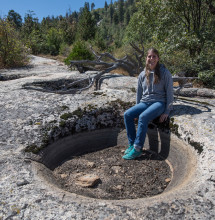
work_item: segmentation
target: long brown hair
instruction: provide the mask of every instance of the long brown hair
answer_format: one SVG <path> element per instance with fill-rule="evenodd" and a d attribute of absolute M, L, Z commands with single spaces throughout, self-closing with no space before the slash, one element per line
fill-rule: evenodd
<path fill-rule="evenodd" d="M 160 66 L 159 61 L 158 61 L 155 68 L 154 77 L 154 82 L 153 82 L 154 84 L 159 83 L 161 77 L 160 74 Z M 147 63 L 146 64 L 146 76 L 147 82 L 149 85 L 149 81 L 150 69 Z M 154 48 L 150 48 L 147 52 L 147 57 L 150 51 L 151 52 L 155 53 L 158 57 L 159 59 L 159 54 L 158 50 Z"/>

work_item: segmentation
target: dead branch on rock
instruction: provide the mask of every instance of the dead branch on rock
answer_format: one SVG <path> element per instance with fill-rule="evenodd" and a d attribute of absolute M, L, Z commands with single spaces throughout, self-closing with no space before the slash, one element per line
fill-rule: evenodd
<path fill-rule="evenodd" d="M 78 70 L 78 71 L 82 73 L 86 71 L 87 70 L 95 70 L 97 71 L 101 69 L 106 72 L 105 70 L 111 68 L 111 70 L 109 71 L 119 68 L 121 68 L 127 72 L 130 76 L 134 76 L 135 74 L 139 74 L 142 69 L 143 69 L 143 65 L 141 61 L 141 59 L 143 56 L 144 51 L 141 51 L 136 45 L 132 45 L 134 49 L 138 51 L 139 53 L 142 52 L 142 54 L 138 56 L 135 52 L 136 62 L 131 56 L 127 55 L 121 59 L 118 59 L 109 53 L 105 52 L 106 53 L 96 53 L 91 46 L 91 50 L 95 56 L 95 60 L 91 61 L 92 60 L 79 60 L 71 61 L 71 66 L 75 66 Z M 103 60 L 108 60 L 106 59 L 111 60 L 108 62 Z"/>
<path fill-rule="evenodd" d="M 143 69 L 143 60 L 142 60 L 144 56 L 144 49 L 143 45 L 141 50 L 136 44 L 132 43 L 131 42 L 131 46 L 134 50 L 135 51 L 133 55 L 134 57 L 127 55 L 121 59 L 118 59 L 111 54 L 107 52 L 103 53 L 99 53 L 95 51 L 92 47 L 92 45 L 90 48 L 95 57 L 95 60 L 76 60 L 70 61 L 71 65 L 71 67 L 75 66 L 80 73 L 83 73 L 89 70 L 99 71 L 98 72 L 95 76 L 91 78 L 89 85 L 83 88 L 77 90 L 82 91 L 88 89 L 96 82 L 96 90 L 99 89 L 99 84 L 98 82 L 102 75 L 106 73 L 110 72 L 118 68 L 120 68 L 126 71 L 130 76 L 134 76 L 139 74 Z M 70 89 L 66 91 L 58 91 L 58 93 L 68 93 L 73 91 L 75 89 Z M 69 85 L 70 87 L 77 82 L 74 82 Z M 87 79 L 82 79 L 85 80 Z"/>
<path fill-rule="evenodd" d="M 63 90 L 60 90 L 55 93 L 62 94 L 64 94 L 80 92 L 88 89 L 93 86 L 94 82 L 96 83 L 96 90 L 100 89 L 99 86 L 99 80 L 103 74 L 107 73 L 113 70 L 114 69 L 116 69 L 115 65 L 113 66 L 111 66 L 111 67 L 97 73 L 97 75 L 93 77 L 89 77 L 88 80 L 89 78 L 89 84 L 85 87 L 77 89 L 77 88 L 71 88 L 72 86 L 78 83 L 80 83 L 86 81 L 86 77 L 85 79 L 81 79 L 73 82 L 67 85 L 67 89 L 63 88 Z M 71 89 L 69 89 L 70 87 Z"/>

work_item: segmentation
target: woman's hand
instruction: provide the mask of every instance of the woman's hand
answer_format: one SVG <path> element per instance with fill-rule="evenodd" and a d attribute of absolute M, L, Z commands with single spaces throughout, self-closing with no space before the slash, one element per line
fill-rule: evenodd
<path fill-rule="evenodd" d="M 168 119 L 168 114 L 162 114 L 159 119 L 160 124 L 161 123 L 165 121 L 166 121 L 167 117 Z"/>

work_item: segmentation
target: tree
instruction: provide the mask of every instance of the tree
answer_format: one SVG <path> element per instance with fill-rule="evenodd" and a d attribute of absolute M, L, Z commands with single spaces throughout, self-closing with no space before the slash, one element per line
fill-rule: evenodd
<path fill-rule="evenodd" d="M 107 1 L 105 1 L 105 5 L 104 6 L 106 12 L 108 8 L 108 6 Z"/>
<path fill-rule="evenodd" d="M 73 21 L 73 18 L 75 22 L 76 21 L 78 20 L 78 14 L 75 10 L 71 15 L 72 16 L 70 16 Z"/>
<path fill-rule="evenodd" d="M 27 11 L 29 12 L 25 15 L 24 19 L 24 23 L 22 29 L 23 27 L 23 32 L 24 36 L 28 38 L 28 37 L 34 29 L 37 30 L 39 30 L 39 25 L 38 18 L 34 18 L 33 16 L 35 15 L 33 11 Z"/>
<path fill-rule="evenodd" d="M 47 37 L 47 41 L 50 53 L 52 54 L 50 55 L 58 55 L 59 53 L 60 46 L 63 42 L 62 37 L 63 39 L 63 35 L 61 30 L 57 30 L 56 28 L 51 28 L 48 32 Z"/>
<path fill-rule="evenodd" d="M 21 15 L 17 13 L 13 10 L 10 10 L 8 13 L 7 19 L 11 22 L 13 22 L 15 25 L 16 29 L 20 29 L 22 26 L 22 19 Z"/>
<path fill-rule="evenodd" d="M 119 0 L 119 10 L 118 8 L 119 14 L 119 22 L 123 23 L 124 19 L 124 0 Z"/>
<path fill-rule="evenodd" d="M 71 19 L 71 18 L 69 15 L 68 18 L 64 18 L 60 21 L 58 23 L 58 28 L 62 31 L 63 39 L 63 40 L 66 44 L 71 45 L 75 40 L 76 29 L 77 24 L 75 20 L 76 19 Z"/>
<path fill-rule="evenodd" d="M 171 27 L 174 32 L 179 36 L 177 37 L 178 41 L 182 47 L 188 48 L 191 56 L 194 57 L 198 54 L 200 54 L 201 50 L 204 46 L 205 41 L 206 33 L 211 31 L 209 25 L 208 27 L 208 22 L 210 18 L 209 8 L 205 1 L 197 0 L 190 0 L 186 1 L 178 0 L 167 1 L 166 7 L 168 7 L 171 13 L 170 14 L 171 20 Z M 177 33 L 179 29 L 181 33 Z M 168 18 L 168 22 L 170 22 Z"/>
<path fill-rule="evenodd" d="M 112 0 L 111 0 L 110 7 L 110 15 L 111 25 L 113 21 L 114 9 Z"/>
<path fill-rule="evenodd" d="M 130 20 L 130 13 L 128 9 L 127 9 L 125 13 L 125 24 L 128 25 Z"/>
<path fill-rule="evenodd" d="M 43 53 L 44 54 L 48 54 L 50 52 L 48 46 L 46 37 L 43 33 L 42 34 L 40 30 L 33 30 L 30 35 L 29 38 L 28 43 L 27 43 L 30 49 L 31 49 L 31 53 L 35 55 Z"/>
<path fill-rule="evenodd" d="M 6 19 L 0 19 L 0 66 L 3 67 L 14 67 L 21 66 L 25 65 L 28 61 L 27 54 L 27 49 L 25 48 L 20 40 L 18 32 L 16 30 L 12 24 Z"/>
<path fill-rule="evenodd" d="M 114 24 L 118 24 L 119 22 L 119 17 L 117 12 L 115 11 L 113 15 L 113 18 Z"/>
<path fill-rule="evenodd" d="M 100 15 L 95 9 L 92 13 L 93 15 L 93 19 L 94 19 L 96 23 L 100 21 Z"/>
<path fill-rule="evenodd" d="M 86 41 L 86 40 L 94 38 L 96 30 L 95 21 L 92 16 L 90 12 L 88 6 L 87 8 L 86 4 L 80 16 L 78 24 L 77 37 L 77 38 L 82 39 Z"/>
<path fill-rule="evenodd" d="M 93 3 L 91 3 L 91 11 L 93 11 L 95 7 L 95 4 Z"/>
<path fill-rule="evenodd" d="M 89 11 L 90 11 L 90 9 L 89 2 L 85 2 L 84 7 L 85 8 Z"/>
<path fill-rule="evenodd" d="M 161 25 L 159 24 L 160 20 L 159 14 L 160 6 L 156 0 L 150 0 L 152 1 L 145 0 L 147 1 L 142 1 L 138 2 L 137 9 L 138 7 L 138 11 L 132 16 L 128 26 L 126 28 L 125 41 L 130 43 L 132 42 L 136 42 L 139 44 L 147 44 L 153 41 L 153 40 L 157 34 L 157 28 Z"/>
<path fill-rule="evenodd" d="M 212 3 L 213 0 L 206 0 L 206 4 L 208 5 L 210 13 L 214 15 L 215 15 L 215 7 L 214 2 Z"/>
<path fill-rule="evenodd" d="M 128 5 L 132 5 L 134 2 L 134 0 L 127 0 Z"/>
<path fill-rule="evenodd" d="M 141 41 L 147 43 L 154 42 L 161 47 L 168 48 L 172 50 L 184 49 L 189 50 L 190 57 L 194 57 L 199 55 L 206 41 L 209 40 L 211 41 L 212 31 L 210 25 L 214 23 L 209 10 L 208 6 L 205 1 L 197 0 L 170 0 L 166 1 L 156 0 L 139 0 L 137 4 L 138 11 L 134 14 L 127 28 L 126 38 L 132 40 L 139 38 L 139 42 Z"/>

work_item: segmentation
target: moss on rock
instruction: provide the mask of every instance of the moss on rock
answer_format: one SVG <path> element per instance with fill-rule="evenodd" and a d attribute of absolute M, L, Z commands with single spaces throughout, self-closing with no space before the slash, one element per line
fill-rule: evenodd
<path fill-rule="evenodd" d="M 170 131 L 174 133 L 176 136 L 180 137 L 181 136 L 178 131 L 179 125 L 178 126 L 175 122 L 174 124 L 174 119 L 172 116 L 170 119 Z"/>

